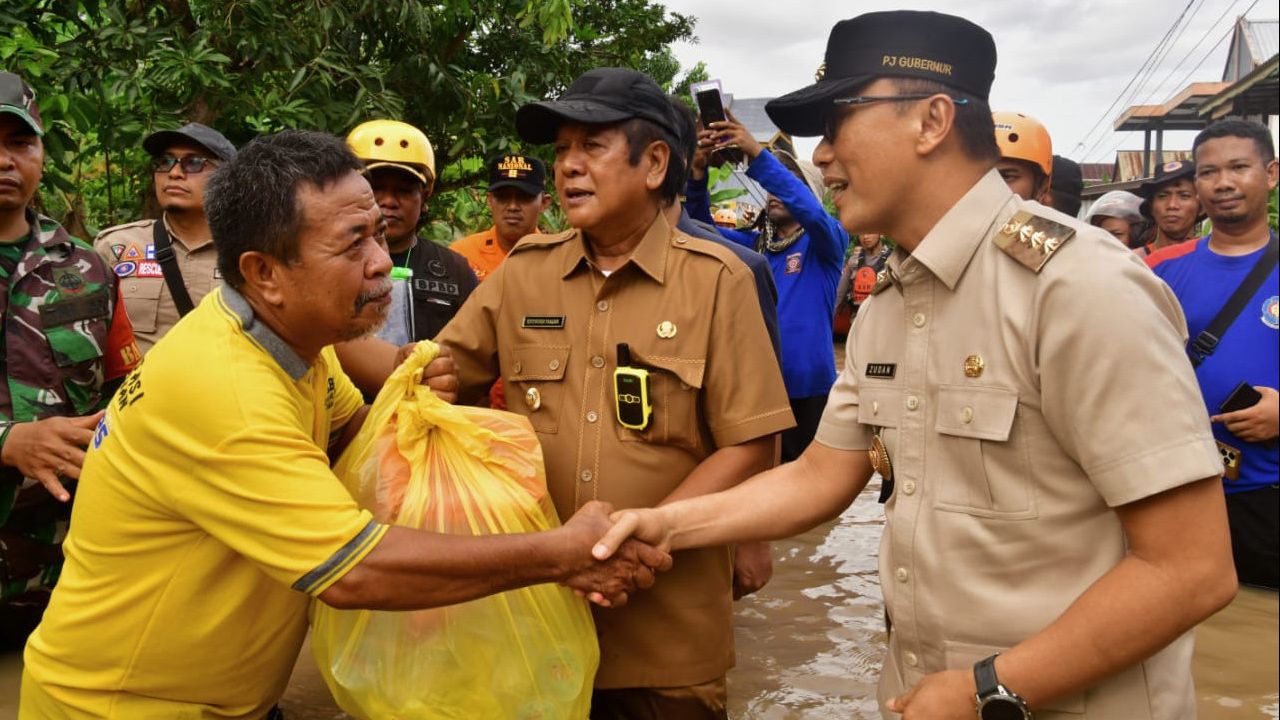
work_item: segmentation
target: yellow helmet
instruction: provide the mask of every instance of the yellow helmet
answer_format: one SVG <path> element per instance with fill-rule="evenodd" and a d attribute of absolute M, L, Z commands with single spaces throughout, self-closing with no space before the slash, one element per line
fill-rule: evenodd
<path fill-rule="evenodd" d="M 432 191 L 435 177 L 435 161 L 433 148 L 425 134 L 419 129 L 401 121 L 391 120 L 370 120 L 357 126 L 347 135 L 347 143 L 356 155 L 366 163 L 366 168 L 370 170 L 379 167 L 394 167 L 410 172 L 422 181 L 428 194 Z"/>
<path fill-rule="evenodd" d="M 992 112 L 996 139 L 1002 158 L 1022 160 L 1030 162 L 1040 167 L 1047 177 L 1052 175 L 1052 147 L 1049 133 L 1040 122 L 1025 114 L 1013 112 Z"/>

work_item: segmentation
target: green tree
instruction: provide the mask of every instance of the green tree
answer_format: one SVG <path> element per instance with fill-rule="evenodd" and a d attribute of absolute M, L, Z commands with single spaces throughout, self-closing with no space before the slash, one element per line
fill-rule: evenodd
<path fill-rule="evenodd" d="M 443 218 L 454 231 L 476 205 L 476 193 L 463 191 L 470 201 L 450 195 L 475 183 L 482 172 L 477 160 L 518 146 L 511 119 L 521 103 L 555 94 L 581 72 L 601 64 L 635 67 L 669 88 L 686 85 L 669 45 L 692 36 L 693 18 L 672 13 L 650 0 L 436 0 L 7 0 L 0 9 L 0 66 L 25 76 L 36 89 L 48 130 L 45 208 L 82 236 L 103 226 L 136 218 L 142 211 L 149 179 L 139 141 L 152 130 L 194 120 L 216 127 L 239 145 L 258 134 L 297 126 L 343 133 L 360 121 L 375 117 L 396 117 L 423 128 L 435 145 Z"/>

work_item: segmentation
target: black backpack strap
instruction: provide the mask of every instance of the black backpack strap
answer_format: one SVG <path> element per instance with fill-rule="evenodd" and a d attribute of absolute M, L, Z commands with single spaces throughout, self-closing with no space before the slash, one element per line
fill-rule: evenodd
<path fill-rule="evenodd" d="M 179 317 L 183 317 L 193 309 L 194 304 L 184 284 L 171 241 L 162 217 L 156 220 L 153 226 L 153 239 L 155 250 L 155 259 L 160 264 L 165 282 L 174 301 Z"/>
<path fill-rule="evenodd" d="M 1280 244 L 1277 240 L 1277 235 L 1272 233 L 1266 249 L 1255 265 L 1223 307 L 1205 329 L 1187 344 L 1186 350 L 1193 366 L 1197 367 L 1214 352 L 1222 337 L 1265 281 L 1280 258 Z"/>

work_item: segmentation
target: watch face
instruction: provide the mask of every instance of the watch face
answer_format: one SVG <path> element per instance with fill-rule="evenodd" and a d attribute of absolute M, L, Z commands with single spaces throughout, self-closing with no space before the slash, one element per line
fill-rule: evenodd
<path fill-rule="evenodd" d="M 1026 716 L 1020 704 L 1013 700 L 1002 696 L 995 696 L 987 699 L 981 707 L 979 714 L 980 720 L 1026 720 Z"/>

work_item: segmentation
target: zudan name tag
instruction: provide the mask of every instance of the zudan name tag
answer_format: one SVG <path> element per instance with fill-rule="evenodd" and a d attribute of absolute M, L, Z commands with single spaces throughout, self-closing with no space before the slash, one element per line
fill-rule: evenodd
<path fill-rule="evenodd" d="M 865 378 L 890 379 L 894 379 L 896 372 L 896 363 L 867 363 L 865 370 Z"/>
<path fill-rule="evenodd" d="M 565 327 L 565 316 L 561 315 L 557 316 L 535 316 L 530 315 L 522 317 L 522 328 L 547 329 L 560 329 Z"/>

